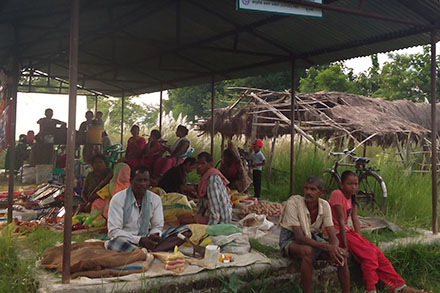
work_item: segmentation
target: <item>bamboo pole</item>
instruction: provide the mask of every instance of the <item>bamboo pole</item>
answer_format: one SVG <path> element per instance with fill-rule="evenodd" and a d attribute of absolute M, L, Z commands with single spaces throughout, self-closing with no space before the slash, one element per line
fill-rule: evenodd
<path fill-rule="evenodd" d="M 163 108 L 163 93 L 162 84 L 161 86 L 160 95 L 160 99 L 159 116 L 159 131 L 162 135 L 162 124 Z"/>
<path fill-rule="evenodd" d="M 433 234 L 438 234 L 438 213 L 437 209 L 438 201 L 438 193 L 437 186 L 438 188 L 437 175 L 437 112 L 436 105 L 437 107 L 436 90 L 436 77 L 437 73 L 436 56 L 436 31 L 432 31 L 431 34 L 431 144 L 432 142 L 431 148 L 432 156 L 431 154 L 432 190 L 432 228 Z"/>
<path fill-rule="evenodd" d="M 291 122 L 289 118 L 288 118 L 277 109 L 273 107 L 267 102 L 263 100 L 253 93 L 249 94 L 260 103 L 265 103 L 270 110 L 278 117 L 284 122 L 290 126 Z M 297 132 L 312 143 L 322 150 L 325 150 L 325 147 L 321 145 L 317 142 L 311 136 L 304 132 L 301 128 L 294 124 L 293 125 L 294 127 Z"/>
<path fill-rule="evenodd" d="M 64 197 L 64 205 L 65 209 L 64 222 L 63 260 L 62 269 L 62 283 L 70 283 L 71 242 L 72 222 L 72 208 L 74 181 L 74 164 L 75 142 L 75 136 L 77 89 L 78 73 L 79 19 L 79 0 L 72 0 L 71 17 L 70 44 L 69 69 L 69 113 L 68 118 L 67 141 L 66 187 Z"/>
<path fill-rule="evenodd" d="M 98 96 L 99 95 L 95 94 L 95 107 L 94 112 L 96 117 L 96 114 L 98 110 Z"/>
<path fill-rule="evenodd" d="M 120 128 L 121 134 L 120 139 L 120 143 L 123 147 L 123 143 L 124 127 L 124 122 L 125 102 L 125 94 L 126 93 L 122 92 L 122 96 L 121 115 L 121 124 Z"/>
<path fill-rule="evenodd" d="M 271 147 L 271 151 L 268 164 L 267 177 L 267 189 L 270 190 L 270 183 L 272 168 L 272 163 L 273 159 L 276 140 L 278 133 L 279 123 L 278 120 L 275 124 L 273 131 L 273 138 Z"/>
<path fill-rule="evenodd" d="M 290 104 L 290 111 L 291 109 L 290 115 L 291 119 L 290 120 L 290 195 L 294 195 L 294 149 L 295 125 L 295 59 L 292 59 L 291 64 L 291 84 L 290 99 L 291 97 Z"/>
<path fill-rule="evenodd" d="M 215 116 L 214 118 L 215 103 L 214 98 L 215 100 L 215 86 L 214 88 L 215 82 L 215 80 L 214 73 L 211 78 L 211 123 L 211 146 L 210 150 L 211 152 L 211 156 L 215 155 L 214 154 L 214 144 L 215 126 Z"/>
<path fill-rule="evenodd" d="M 14 190 L 15 170 L 16 166 L 15 165 L 15 144 L 16 138 L 15 134 L 16 130 L 17 91 L 19 76 L 19 72 L 18 63 L 15 56 L 14 57 L 13 65 L 14 67 L 12 74 L 12 81 L 10 95 L 11 93 L 10 108 L 10 131 L 9 154 L 9 167 L 8 190 L 8 201 L 7 199 L 8 209 L 7 222 L 11 224 L 13 217 L 13 198 Z"/>

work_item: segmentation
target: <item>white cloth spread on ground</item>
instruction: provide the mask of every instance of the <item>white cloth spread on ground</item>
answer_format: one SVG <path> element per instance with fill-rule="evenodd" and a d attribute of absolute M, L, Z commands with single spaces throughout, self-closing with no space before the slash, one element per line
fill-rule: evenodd
<path fill-rule="evenodd" d="M 108 221 L 108 238 L 111 239 L 118 237 L 122 237 L 134 244 L 138 244 L 141 237 L 139 233 L 141 221 L 141 212 L 139 211 L 139 207 L 135 199 L 134 202 L 133 207 L 125 225 L 123 225 L 123 213 L 126 194 L 126 190 L 122 190 L 114 195 L 110 202 Z M 164 224 L 162 202 L 159 196 L 149 191 L 150 193 L 150 229 L 149 234 L 159 233 L 161 235 Z M 134 196 L 131 192 L 130 196 Z"/>

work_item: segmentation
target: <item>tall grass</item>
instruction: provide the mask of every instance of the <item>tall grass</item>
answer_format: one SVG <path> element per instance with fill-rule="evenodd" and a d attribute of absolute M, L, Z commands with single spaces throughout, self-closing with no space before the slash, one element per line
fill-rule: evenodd
<path fill-rule="evenodd" d="M 14 227 L 13 225 L 9 225 L 2 230 L 0 236 L 0 292 L 35 292 L 37 288 L 37 285 L 34 279 L 30 268 L 32 265 L 32 260 L 19 259 L 20 252 L 17 246 L 17 240 L 12 237 L 12 231 Z"/>
<path fill-rule="evenodd" d="M 427 174 L 409 172 L 395 154 L 395 150 L 391 148 L 383 149 L 377 146 L 367 147 L 367 155 L 371 160 L 370 166 L 375 167 L 386 183 L 388 192 L 387 207 L 386 215 L 372 211 L 361 211 L 366 215 L 376 215 L 406 227 L 412 226 L 429 228 L 431 224 L 432 203 L 431 196 L 431 177 Z M 266 180 L 267 164 L 263 170 L 263 198 L 276 201 L 282 201 L 287 199 L 289 195 L 290 139 L 287 135 L 277 141 L 273 162 L 275 170 L 271 179 L 270 190 L 266 188 L 267 184 Z M 334 158 L 328 156 L 326 152 L 320 150 L 309 143 L 304 143 L 300 147 L 297 142 L 295 150 L 295 169 L 294 190 L 296 194 L 301 194 L 303 185 L 307 177 L 311 175 L 319 176 L 334 163 Z M 266 139 L 263 151 L 268 161 L 270 151 L 269 142 Z M 345 169 L 341 168 L 340 173 Z M 358 155 L 362 155 L 359 151 Z"/>
<path fill-rule="evenodd" d="M 398 247 L 390 251 L 386 251 L 385 253 L 387 257 L 393 265 L 396 271 L 405 279 L 406 283 L 410 286 L 432 290 L 432 292 L 440 292 L 440 243 L 430 245 L 414 244 L 403 247 Z"/>

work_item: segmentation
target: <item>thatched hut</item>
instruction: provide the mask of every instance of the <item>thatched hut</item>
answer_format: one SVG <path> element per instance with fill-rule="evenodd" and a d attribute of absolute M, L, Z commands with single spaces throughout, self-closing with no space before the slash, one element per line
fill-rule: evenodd
<path fill-rule="evenodd" d="M 430 133 L 430 105 L 425 103 L 416 103 L 405 100 L 392 101 L 338 92 L 320 92 L 311 94 L 295 94 L 296 109 L 295 114 L 295 124 L 305 133 L 330 140 L 346 136 L 356 141 L 360 141 L 372 135 L 372 141 L 384 146 L 390 145 L 397 140 L 408 140 L 417 142 Z M 288 91 L 277 92 L 259 89 L 241 88 L 230 88 L 238 99 L 233 105 L 225 108 L 216 109 L 214 114 L 215 132 L 220 133 L 225 137 L 242 136 L 271 137 L 290 133 L 289 124 L 291 119 L 290 110 L 290 95 Z M 211 127 L 211 118 L 196 121 L 200 131 L 209 133 Z M 277 122 L 280 126 L 275 134 L 274 129 Z M 240 103 L 245 105 L 239 108 Z"/>

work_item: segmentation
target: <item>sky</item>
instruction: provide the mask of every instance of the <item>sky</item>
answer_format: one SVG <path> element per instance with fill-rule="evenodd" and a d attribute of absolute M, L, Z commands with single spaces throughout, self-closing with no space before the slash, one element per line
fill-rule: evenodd
<path fill-rule="evenodd" d="M 36 122 L 38 119 L 44 117 L 44 110 L 51 107 L 54 111 L 54 118 L 67 122 L 68 118 L 68 95 L 38 94 L 18 93 L 17 108 L 17 123 L 16 138 L 20 134 L 25 133 L 29 130 L 34 130 L 35 133 L 38 133 L 39 128 Z M 347 67 L 352 68 L 355 74 L 357 74 L 368 69 L 371 65 L 371 61 L 370 57 L 358 57 L 343 62 Z M 77 101 L 77 110 L 76 125 L 78 130 L 80 122 L 85 120 L 84 115 L 87 110 L 86 100 L 86 96 L 78 96 Z M 160 97 L 160 92 L 142 95 L 136 100 L 140 103 L 145 103 L 153 105 L 159 105 Z M 423 52 L 421 46 L 405 49 L 394 51 L 401 54 L 410 54 Z M 381 66 L 388 60 L 387 54 L 379 54 L 378 59 Z M 163 92 L 163 100 L 168 98 L 167 92 Z M 440 43 L 437 43 L 437 51 L 440 55 Z"/>
<path fill-rule="evenodd" d="M 37 134 L 39 130 L 39 126 L 37 122 L 40 118 L 44 117 L 44 113 L 45 109 L 50 108 L 53 110 L 54 114 L 53 118 L 66 122 L 68 121 L 68 95 L 49 94 L 37 93 L 20 93 L 19 91 L 17 98 L 17 116 L 16 135 L 17 139 L 20 134 L 26 134 L 28 130 L 33 130 Z M 81 122 L 85 120 L 84 116 L 87 109 L 86 96 L 77 96 L 77 104 L 76 127 L 78 129 Z"/>
<path fill-rule="evenodd" d="M 345 61 L 344 64 L 349 68 L 353 68 L 353 73 L 357 74 L 368 69 L 372 65 L 371 60 L 369 56 L 365 57 L 353 58 Z M 393 51 L 393 53 L 406 54 L 414 54 L 423 52 L 422 46 L 417 46 L 409 48 Z M 389 60 L 387 56 L 388 53 L 382 53 L 378 55 L 378 60 L 381 67 L 385 62 Z M 440 55 L 440 42 L 438 42 L 436 46 L 437 55 Z"/>

